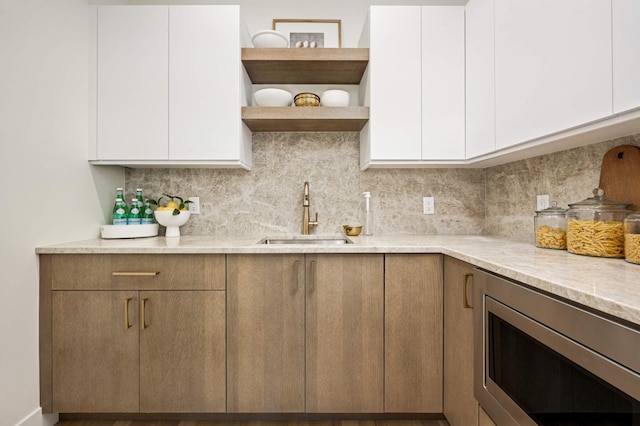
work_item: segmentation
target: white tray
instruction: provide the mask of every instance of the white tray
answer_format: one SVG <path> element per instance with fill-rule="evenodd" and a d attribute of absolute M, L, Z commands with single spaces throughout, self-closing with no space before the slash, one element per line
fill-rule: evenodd
<path fill-rule="evenodd" d="M 101 225 L 101 235 L 103 239 L 133 238 L 149 237 L 158 236 L 159 225 L 156 223 L 151 224 L 137 225 Z"/>

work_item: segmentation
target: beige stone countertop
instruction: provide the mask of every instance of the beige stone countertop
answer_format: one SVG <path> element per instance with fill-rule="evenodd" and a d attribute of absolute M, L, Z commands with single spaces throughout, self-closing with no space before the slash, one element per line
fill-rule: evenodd
<path fill-rule="evenodd" d="M 98 239 L 60 244 L 36 248 L 37 254 L 225 254 L 260 253 L 264 254 L 287 253 L 441 253 L 464 261 L 531 286 L 640 325 L 640 266 L 629 263 L 622 259 L 598 258 L 571 254 L 562 250 L 553 250 L 537 248 L 533 245 L 496 238 L 480 236 L 445 235 L 381 235 L 383 236 L 349 237 L 355 244 L 337 245 L 316 245 L 302 244 L 272 245 L 258 244 L 264 236 L 244 237 L 218 236 L 183 236 L 176 238 L 155 237 L 124 240 L 110 239 Z M 272 235 L 279 238 L 293 236 Z"/>

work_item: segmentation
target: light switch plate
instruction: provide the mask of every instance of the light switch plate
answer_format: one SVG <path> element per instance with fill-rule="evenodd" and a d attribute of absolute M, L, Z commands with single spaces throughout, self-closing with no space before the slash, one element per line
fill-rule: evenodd
<path fill-rule="evenodd" d="M 537 209 L 538 211 L 543 210 L 549 207 L 550 205 L 550 199 L 548 194 L 544 194 L 546 195 L 537 195 Z"/>
<path fill-rule="evenodd" d="M 188 199 L 193 202 L 188 204 L 188 209 L 191 214 L 196 215 L 200 214 L 200 202 L 199 197 L 194 196 L 192 197 L 188 197 Z"/>

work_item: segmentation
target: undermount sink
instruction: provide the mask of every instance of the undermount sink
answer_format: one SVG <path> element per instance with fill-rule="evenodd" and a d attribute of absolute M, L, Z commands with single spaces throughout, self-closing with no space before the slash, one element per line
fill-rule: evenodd
<path fill-rule="evenodd" d="M 259 241 L 259 244 L 300 244 L 311 245 L 316 244 L 320 245 L 335 244 L 353 244 L 353 241 L 343 236 L 297 236 L 293 237 L 267 237 Z"/>

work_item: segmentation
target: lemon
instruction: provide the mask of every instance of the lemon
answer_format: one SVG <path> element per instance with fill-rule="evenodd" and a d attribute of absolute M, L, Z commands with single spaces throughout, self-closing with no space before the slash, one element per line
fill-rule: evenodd
<path fill-rule="evenodd" d="M 179 209 L 179 205 L 175 202 L 173 201 L 169 201 L 171 202 L 167 203 L 167 210 L 170 210 Z"/>

